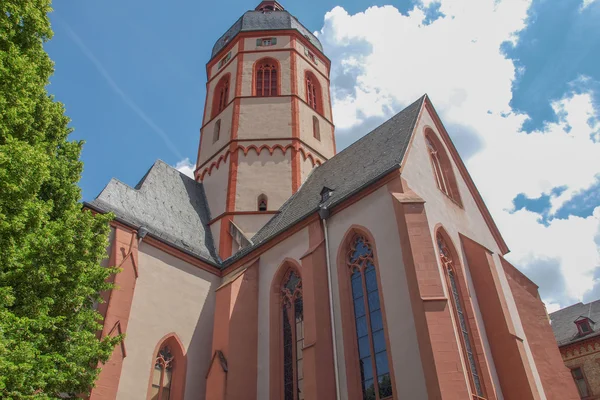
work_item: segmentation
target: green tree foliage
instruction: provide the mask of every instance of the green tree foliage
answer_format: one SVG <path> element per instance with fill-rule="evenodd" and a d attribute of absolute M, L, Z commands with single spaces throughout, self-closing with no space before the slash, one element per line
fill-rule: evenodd
<path fill-rule="evenodd" d="M 63 105 L 47 94 L 46 86 L 53 71 L 53 64 L 42 46 L 52 35 L 48 14 L 51 10 L 50 0 L 2 0 L 0 19 L 0 399 L 40 399 L 61 398 L 89 392 L 98 374 L 98 362 L 106 361 L 119 338 L 97 339 L 100 317 L 93 307 L 94 302 L 100 301 L 99 293 L 110 288 L 105 279 L 116 270 L 99 266 L 106 253 L 109 217 L 81 211 L 79 181 L 83 166 L 79 159 L 82 143 L 68 140 L 70 129 Z"/>

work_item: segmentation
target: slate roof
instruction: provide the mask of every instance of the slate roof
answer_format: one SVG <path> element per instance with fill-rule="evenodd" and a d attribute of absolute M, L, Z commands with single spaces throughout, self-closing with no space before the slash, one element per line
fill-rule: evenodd
<path fill-rule="evenodd" d="M 213 48 L 211 58 L 216 56 L 218 52 L 222 49 L 240 32 L 271 30 L 287 30 L 291 29 L 299 31 L 305 37 L 316 47 L 322 52 L 324 51 L 319 40 L 292 15 L 288 12 L 284 10 L 282 11 L 273 11 L 269 12 L 255 11 L 248 11 L 241 16 L 233 25 L 230 29 L 224 33 L 216 42 Z"/>
<path fill-rule="evenodd" d="M 322 189 L 326 187 L 334 191 L 323 205 L 330 208 L 363 189 L 395 169 L 399 168 L 407 149 L 426 95 L 425 95 L 378 127 L 315 169 L 295 194 L 282 205 L 279 214 L 275 215 L 264 227 L 259 230 L 251 240 L 253 245 L 242 250 L 225 261 L 227 265 L 246 254 L 266 241 L 284 231 L 317 211 L 320 206 Z"/>
<path fill-rule="evenodd" d="M 204 191 L 203 185 L 183 174 L 162 161 L 158 159 L 137 185 L 133 188 L 113 178 L 95 200 L 83 205 L 100 212 L 113 212 L 120 221 L 128 225 L 147 228 L 150 235 L 173 246 L 216 266 L 221 262 L 216 255 L 211 232 L 208 226 L 210 215 Z"/>
<path fill-rule="evenodd" d="M 551 325 L 556 339 L 559 346 L 561 346 L 572 343 L 592 337 L 600 335 L 600 300 L 586 304 L 578 303 L 549 314 L 551 321 Z M 580 317 L 586 317 L 593 321 L 590 325 L 594 332 L 584 336 L 580 336 L 575 321 Z"/>

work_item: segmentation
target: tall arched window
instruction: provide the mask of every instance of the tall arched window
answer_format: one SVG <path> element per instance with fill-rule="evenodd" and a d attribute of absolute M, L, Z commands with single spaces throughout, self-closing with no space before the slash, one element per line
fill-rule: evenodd
<path fill-rule="evenodd" d="M 442 144 L 431 130 L 427 129 L 425 136 L 425 139 L 430 158 L 435 179 L 439 189 L 459 205 L 462 206 L 457 184 L 452 168 L 452 165 L 448 156 L 446 153 Z"/>
<path fill-rule="evenodd" d="M 354 313 L 363 400 L 378 400 L 390 398 L 393 393 L 386 342 L 377 275 L 372 247 L 366 237 L 360 234 L 355 236 L 351 242 L 346 261 L 351 273 L 350 279 Z"/>
<path fill-rule="evenodd" d="M 159 351 L 155 360 L 154 371 L 152 380 L 151 395 L 151 400 L 169 400 L 170 396 L 172 377 L 173 364 L 176 362 L 169 346 L 165 344 Z"/>
<path fill-rule="evenodd" d="M 309 106 L 315 110 L 320 113 L 322 112 L 322 107 L 321 90 L 319 82 L 315 75 L 311 72 L 307 71 L 305 76 L 306 90 L 306 100 Z"/>
<path fill-rule="evenodd" d="M 474 352 L 474 347 L 470 330 L 468 319 L 465 315 L 465 304 L 462 298 L 460 284 L 458 281 L 457 272 L 453 254 L 444 237 L 440 231 L 437 231 L 436 238 L 440 259 L 444 270 L 452 306 L 455 318 L 456 329 L 461 337 L 459 338 L 467 367 L 469 371 L 470 383 L 472 394 L 478 398 L 484 398 L 485 394 L 477 362 L 477 356 Z"/>
<path fill-rule="evenodd" d="M 217 142 L 219 139 L 220 137 L 221 119 L 217 120 L 214 127 L 213 138 L 213 143 Z"/>
<path fill-rule="evenodd" d="M 268 58 L 258 61 L 255 67 L 255 94 L 260 97 L 273 96 L 278 96 L 278 64 L 274 59 Z"/>
<path fill-rule="evenodd" d="M 290 269 L 284 277 L 281 288 L 282 298 L 282 321 L 283 343 L 283 384 L 284 400 L 304 400 L 303 379 L 303 358 L 304 336 L 303 302 L 302 295 L 302 282 L 300 277 L 294 269 Z"/>
<path fill-rule="evenodd" d="M 212 117 L 214 117 L 224 110 L 228 103 L 229 88 L 230 82 L 229 83 L 230 74 L 227 74 L 220 79 L 215 88 L 213 100 L 212 113 Z"/>
<path fill-rule="evenodd" d="M 320 130 L 319 121 L 317 117 L 315 116 L 313 116 L 313 136 L 318 140 L 320 140 Z"/>

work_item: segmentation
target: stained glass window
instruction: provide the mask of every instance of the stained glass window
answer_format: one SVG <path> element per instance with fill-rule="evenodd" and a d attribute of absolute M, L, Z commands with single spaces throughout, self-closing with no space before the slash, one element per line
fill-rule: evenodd
<path fill-rule="evenodd" d="M 483 390 L 475 356 L 473 353 L 473 347 L 468 325 L 467 319 L 464 313 L 463 303 L 459 289 L 452 255 L 442 235 L 439 232 L 436 237 L 441 260 L 448 278 L 449 286 L 451 293 L 451 299 L 455 314 L 455 318 L 458 322 L 457 329 L 462 336 L 461 341 L 468 365 L 471 376 L 471 383 L 472 389 L 477 396 L 482 397 L 484 396 Z"/>
<path fill-rule="evenodd" d="M 353 271 L 350 278 L 358 348 L 363 400 L 378 400 L 387 398 L 392 396 L 392 386 L 388 362 L 388 358 L 380 300 L 376 269 L 374 265 L 373 253 L 370 243 L 362 236 L 357 236 L 353 241 L 348 257 L 348 264 Z"/>
<path fill-rule="evenodd" d="M 278 78 L 277 65 L 275 61 L 270 59 L 268 59 L 261 62 L 256 68 L 256 80 L 255 84 L 256 90 L 256 96 L 264 97 L 265 96 L 274 96 L 278 95 Z"/>
<path fill-rule="evenodd" d="M 283 362 L 284 400 L 304 400 L 303 381 L 303 358 L 304 336 L 303 304 L 302 293 L 302 285 L 301 278 L 294 270 L 290 270 L 286 275 L 282 285 L 283 307 Z"/>
<path fill-rule="evenodd" d="M 159 351 L 156 357 L 152 381 L 151 400 L 169 400 L 170 396 L 173 364 L 174 362 L 174 358 L 169 347 L 164 345 Z"/>

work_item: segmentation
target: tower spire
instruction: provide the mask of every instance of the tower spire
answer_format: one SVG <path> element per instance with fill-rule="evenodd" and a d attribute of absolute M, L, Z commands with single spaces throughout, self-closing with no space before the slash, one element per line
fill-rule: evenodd
<path fill-rule="evenodd" d="M 271 0 L 265 0 L 260 3 L 255 9 L 255 11 L 284 11 L 283 7 L 279 2 Z"/>

